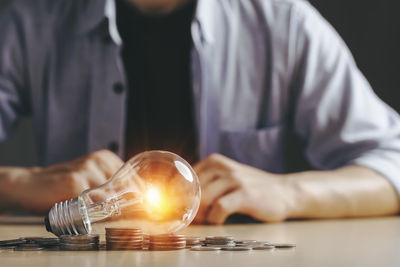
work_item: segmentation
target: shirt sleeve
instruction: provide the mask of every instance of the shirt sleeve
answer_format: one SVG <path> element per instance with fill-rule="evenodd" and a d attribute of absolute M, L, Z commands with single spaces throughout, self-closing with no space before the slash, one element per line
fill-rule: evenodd
<path fill-rule="evenodd" d="M 295 97 L 294 104 L 294 128 L 298 136 L 304 141 L 306 157 L 315 168 L 322 169 L 332 169 L 346 165 L 356 164 L 368 167 L 378 172 L 388 179 L 400 194 L 400 119 L 398 114 L 376 96 L 368 82 L 357 67 L 348 49 L 342 40 L 332 27 L 327 23 L 313 7 L 305 1 L 299 1 L 293 8 L 293 15 L 294 35 L 292 39 L 296 61 L 294 65 L 294 73 L 297 73 L 292 86 Z"/>
<path fill-rule="evenodd" d="M 6 139 L 10 132 L 14 129 L 19 117 L 28 113 L 27 97 L 26 88 L 24 80 L 25 73 L 24 68 L 24 56 L 22 50 L 23 44 L 22 27 L 21 23 L 18 23 L 18 17 L 9 5 L 0 8 L 0 141 Z"/>

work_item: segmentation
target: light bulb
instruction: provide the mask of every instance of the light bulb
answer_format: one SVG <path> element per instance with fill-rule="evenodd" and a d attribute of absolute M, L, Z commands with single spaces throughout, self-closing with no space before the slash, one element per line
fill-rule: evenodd
<path fill-rule="evenodd" d="M 58 203 L 53 206 L 45 220 L 47 230 L 58 236 L 65 235 L 92 234 L 92 225 L 96 223 L 106 223 L 108 227 L 120 227 L 141 228 L 146 234 L 164 234 L 177 232 L 189 225 L 196 215 L 200 203 L 201 191 L 198 177 L 190 165 L 183 159 L 174 153 L 162 151 L 148 151 L 137 155 L 128 161 L 104 184 L 85 191 L 77 198 Z"/>

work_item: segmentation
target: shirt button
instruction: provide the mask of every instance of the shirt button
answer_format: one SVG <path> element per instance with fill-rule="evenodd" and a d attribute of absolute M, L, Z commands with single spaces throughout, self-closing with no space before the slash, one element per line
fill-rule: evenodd
<path fill-rule="evenodd" d="M 108 145 L 108 149 L 113 152 L 116 153 L 118 152 L 119 148 L 119 144 L 117 142 L 113 141 L 112 143 L 111 141 Z"/>
<path fill-rule="evenodd" d="M 124 87 L 122 83 L 116 83 L 115 85 L 114 83 L 113 90 L 116 94 L 120 94 L 124 91 Z"/>

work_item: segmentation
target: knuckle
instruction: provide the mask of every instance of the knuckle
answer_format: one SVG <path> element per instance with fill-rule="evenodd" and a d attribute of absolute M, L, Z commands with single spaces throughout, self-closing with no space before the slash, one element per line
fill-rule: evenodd
<path fill-rule="evenodd" d="M 221 162 L 222 160 L 222 155 L 218 153 L 213 153 L 209 155 L 208 158 L 210 160 L 216 162 Z"/>
<path fill-rule="evenodd" d="M 80 163 L 79 167 L 82 169 L 86 169 L 84 170 L 90 169 L 90 168 L 93 163 L 93 159 L 92 158 L 88 158 L 86 159 Z"/>
<path fill-rule="evenodd" d="M 90 154 L 89 153 L 89 158 L 94 158 L 100 160 L 104 159 L 105 158 L 110 157 L 110 155 L 113 155 L 113 151 L 112 153 L 111 151 L 104 149 L 96 151 L 95 151 Z"/>

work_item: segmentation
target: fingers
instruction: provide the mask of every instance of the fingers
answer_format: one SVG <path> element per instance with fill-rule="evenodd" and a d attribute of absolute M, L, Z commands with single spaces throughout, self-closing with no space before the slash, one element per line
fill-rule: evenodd
<path fill-rule="evenodd" d="M 233 166 L 232 162 L 238 164 L 236 162 L 222 155 L 218 154 L 212 154 L 203 160 L 194 165 L 194 169 L 197 174 L 211 170 L 218 170 L 216 169 L 223 170 L 229 170 Z"/>
<path fill-rule="evenodd" d="M 102 171 L 108 180 L 114 173 L 118 171 L 118 169 L 122 166 L 124 162 L 114 153 L 108 150 L 101 150 L 92 153 L 88 155 L 88 159 L 94 161 L 97 165 L 98 169 Z"/>
<path fill-rule="evenodd" d="M 108 176 L 104 171 L 99 168 L 97 164 L 93 161 L 89 161 L 87 164 L 85 171 L 84 169 L 84 174 L 86 177 L 89 187 L 92 188 L 98 186 L 102 184 L 107 180 Z"/>
<path fill-rule="evenodd" d="M 209 211 L 206 219 L 208 223 L 215 224 L 223 224 L 227 218 L 231 215 L 235 213 L 243 212 L 244 203 L 242 194 L 238 189 L 220 198 L 214 202 Z"/>
<path fill-rule="evenodd" d="M 209 183 L 213 181 L 219 177 L 228 175 L 234 168 L 238 163 L 222 155 L 218 154 L 213 154 L 208 157 L 195 165 L 194 169 L 197 174 L 199 178 L 202 189 L 207 187 Z"/>
<path fill-rule="evenodd" d="M 211 155 L 194 166 L 194 168 L 199 178 L 202 191 L 202 198 L 200 208 L 195 219 L 195 223 L 204 223 L 206 219 L 211 205 L 215 201 L 231 191 L 235 190 L 238 186 L 235 179 L 232 179 L 232 173 L 235 167 L 238 163 L 226 157 L 219 154 L 213 154 Z"/>
<path fill-rule="evenodd" d="M 202 196 L 200 208 L 197 217 L 197 222 L 204 222 L 212 204 L 220 198 L 229 193 L 235 190 L 239 186 L 235 182 L 228 178 L 224 176 L 222 176 L 209 183 L 206 188 L 202 189 Z"/>

